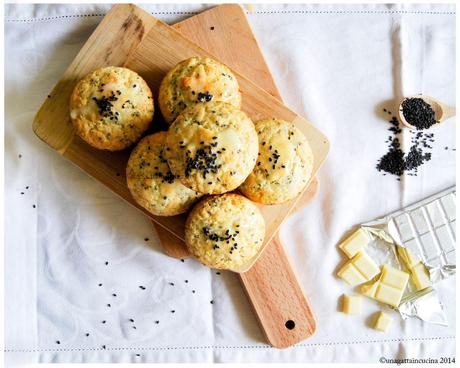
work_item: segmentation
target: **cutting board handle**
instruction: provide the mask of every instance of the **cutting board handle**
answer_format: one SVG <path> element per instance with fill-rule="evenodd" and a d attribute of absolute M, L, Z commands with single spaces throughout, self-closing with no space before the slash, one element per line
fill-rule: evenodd
<path fill-rule="evenodd" d="M 277 234 L 252 268 L 240 276 L 242 283 L 267 338 L 271 345 L 278 348 L 286 348 L 306 339 L 316 332 L 316 322 L 309 302 L 302 290 L 294 272 L 285 253 L 278 234 Z"/>

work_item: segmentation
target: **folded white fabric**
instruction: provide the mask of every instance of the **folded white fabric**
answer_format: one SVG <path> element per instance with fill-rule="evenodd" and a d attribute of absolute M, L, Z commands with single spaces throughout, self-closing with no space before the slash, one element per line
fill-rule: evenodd
<path fill-rule="evenodd" d="M 5 227 L 6 231 L 5 262 L 5 348 L 8 363 L 55 362 L 376 362 L 381 359 L 454 357 L 455 353 L 455 277 L 437 285 L 450 322 L 448 327 L 425 324 L 418 320 L 401 320 L 397 315 L 387 335 L 371 329 L 367 320 L 380 307 L 369 300 L 363 300 L 362 316 L 347 316 L 338 312 L 337 303 L 347 286 L 333 275 L 341 256 L 335 245 L 351 226 L 378 217 L 455 184 L 455 121 L 449 121 L 433 130 L 432 159 L 419 169 L 418 176 L 404 176 L 401 181 L 377 171 L 374 166 L 387 149 L 389 115 L 382 115 L 383 107 L 396 113 L 392 100 L 403 95 L 427 94 L 454 106 L 455 97 L 455 5 L 350 5 L 255 5 L 247 14 L 286 104 L 318 126 L 331 140 L 331 153 L 319 176 L 321 191 L 313 203 L 286 221 L 280 233 L 295 270 L 316 314 L 318 329 L 315 336 L 292 348 L 280 350 L 267 346 L 245 294 L 234 274 L 210 270 L 192 260 L 181 261 L 165 256 L 150 221 L 36 138 L 31 128 L 33 117 L 47 95 L 110 6 L 82 4 L 78 5 L 7 5 L 5 9 Z M 202 5 L 148 5 L 142 7 L 171 24 L 209 7 Z M 410 133 L 404 133 L 404 144 L 409 145 Z"/>

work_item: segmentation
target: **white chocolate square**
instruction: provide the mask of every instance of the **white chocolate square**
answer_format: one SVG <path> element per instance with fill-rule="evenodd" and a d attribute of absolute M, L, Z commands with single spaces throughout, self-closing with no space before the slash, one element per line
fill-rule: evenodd
<path fill-rule="evenodd" d="M 352 234 L 341 243 L 339 244 L 339 248 L 350 258 L 351 258 L 366 246 L 369 242 L 369 238 L 365 231 L 360 228 Z"/>
<path fill-rule="evenodd" d="M 384 284 L 400 289 L 404 291 L 408 281 L 409 275 L 405 272 L 399 270 L 385 264 L 382 269 L 382 274 L 380 280 Z"/>
<path fill-rule="evenodd" d="M 338 272 L 337 275 L 350 285 L 353 286 L 361 284 L 367 281 L 366 279 L 351 262 L 347 262 Z"/>
<path fill-rule="evenodd" d="M 376 319 L 374 326 L 374 330 L 375 329 L 382 332 L 386 332 L 389 328 L 391 324 L 393 319 L 390 316 L 383 312 L 380 312 Z"/>
<path fill-rule="evenodd" d="M 379 301 L 394 307 L 398 307 L 402 297 L 404 290 L 389 286 L 383 283 L 379 283 L 376 293 L 374 298 Z"/>
<path fill-rule="evenodd" d="M 417 290 L 421 290 L 431 286 L 431 283 L 428 270 L 426 268 L 422 263 L 418 263 L 416 266 L 411 269 L 411 273 L 412 279 L 417 289 Z"/>
<path fill-rule="evenodd" d="M 376 263 L 363 251 L 361 251 L 353 257 L 352 262 L 357 269 L 363 274 L 366 279 L 366 281 L 371 279 L 375 276 L 380 273 L 380 269 Z"/>
<path fill-rule="evenodd" d="M 361 297 L 357 295 L 348 295 L 344 294 L 343 296 L 342 307 L 342 311 L 347 314 L 359 315 L 361 312 Z"/>

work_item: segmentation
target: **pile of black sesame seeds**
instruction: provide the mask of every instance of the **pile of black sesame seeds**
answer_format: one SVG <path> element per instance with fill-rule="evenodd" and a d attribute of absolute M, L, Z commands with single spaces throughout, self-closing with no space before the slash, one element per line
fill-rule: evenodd
<path fill-rule="evenodd" d="M 387 130 L 392 133 L 385 142 L 388 143 L 388 152 L 381 157 L 377 162 L 376 169 L 382 172 L 391 174 L 397 176 L 398 181 L 405 172 L 409 176 L 416 176 L 418 172 L 418 168 L 426 162 L 431 161 L 431 153 L 427 151 L 432 149 L 432 144 L 434 141 L 434 134 L 432 133 L 409 131 L 412 135 L 411 144 L 407 154 L 402 150 L 400 141 L 397 135 L 402 132 L 399 121 L 390 111 L 384 109 L 382 110 L 393 117 L 389 121 L 391 127 Z"/>

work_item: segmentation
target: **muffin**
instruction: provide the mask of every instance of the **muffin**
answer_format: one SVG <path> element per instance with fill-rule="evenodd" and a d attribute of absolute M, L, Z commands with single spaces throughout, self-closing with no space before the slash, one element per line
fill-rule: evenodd
<path fill-rule="evenodd" d="M 252 200 L 265 204 L 279 204 L 295 198 L 305 188 L 311 177 L 313 166 L 313 154 L 306 138 L 293 124 L 279 119 L 265 119 L 255 123 L 259 141 L 259 156 L 255 168 L 239 189 L 245 195 Z"/>
<path fill-rule="evenodd" d="M 170 216 L 180 214 L 187 211 L 189 208 L 201 195 L 181 184 L 171 172 L 163 155 L 163 147 L 166 137 L 166 132 L 159 132 L 145 137 L 136 145 L 129 158 L 126 171 L 128 188 L 136 202 L 154 215 L 163 216 Z"/>
<path fill-rule="evenodd" d="M 210 58 L 193 57 L 179 63 L 171 70 L 166 75 L 161 84 L 159 92 L 159 107 L 165 119 L 168 124 L 172 123 L 179 114 L 186 108 L 200 102 L 221 101 L 226 102 L 238 108 L 241 108 L 241 97 L 237 80 L 231 71 L 224 65 Z"/>
<path fill-rule="evenodd" d="M 209 103 L 199 103 L 188 108 L 179 116 L 169 128 L 166 140 L 166 149 L 165 156 L 173 174 L 179 178 L 184 185 L 198 192 L 208 194 L 219 194 L 233 190 L 243 183 L 254 167 L 258 154 L 257 134 L 253 124 L 246 114 L 229 104 L 222 102 L 211 102 Z"/>
<path fill-rule="evenodd" d="M 74 89 L 70 99 L 70 114 L 72 122 L 77 134 L 89 144 L 95 148 L 112 151 L 122 150 L 138 141 L 149 126 L 153 118 L 154 108 L 152 93 L 145 81 L 136 73 L 128 69 L 119 67 L 104 67 L 96 70 L 79 81 Z"/>
<path fill-rule="evenodd" d="M 262 246 L 265 234 L 265 224 L 264 219 L 256 205 L 246 198 L 238 194 L 228 193 L 221 195 L 208 197 L 197 204 L 187 218 L 185 229 L 185 241 L 190 252 L 201 262 L 209 267 L 223 269 L 237 269 L 251 261 Z"/>

